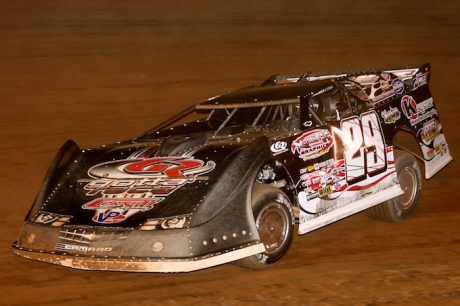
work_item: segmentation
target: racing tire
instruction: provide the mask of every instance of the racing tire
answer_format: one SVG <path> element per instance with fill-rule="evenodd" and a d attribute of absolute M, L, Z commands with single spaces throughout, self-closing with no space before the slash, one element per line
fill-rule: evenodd
<path fill-rule="evenodd" d="M 411 154 L 407 152 L 399 150 L 395 150 L 395 167 L 400 185 L 404 193 L 397 197 L 387 200 L 387 201 L 372 207 L 366 210 L 367 215 L 376 220 L 386 222 L 395 223 L 407 220 L 414 212 L 418 204 L 421 193 L 422 181 L 421 172 L 416 158 Z"/>
<path fill-rule="evenodd" d="M 264 252 L 235 261 L 234 264 L 244 268 L 257 269 L 264 269 L 272 266 L 276 264 L 282 259 L 289 249 L 292 242 L 295 222 L 292 206 L 287 196 L 279 189 L 272 186 L 255 182 L 252 193 L 252 208 L 255 222 L 260 238 L 266 249 Z"/>

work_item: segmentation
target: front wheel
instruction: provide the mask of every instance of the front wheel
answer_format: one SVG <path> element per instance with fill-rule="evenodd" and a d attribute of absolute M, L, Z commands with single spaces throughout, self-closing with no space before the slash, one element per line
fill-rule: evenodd
<path fill-rule="evenodd" d="M 252 194 L 252 206 L 255 223 L 261 240 L 265 247 L 265 252 L 241 259 L 235 262 L 236 265 L 247 268 L 256 269 L 264 269 L 273 266 L 281 260 L 287 252 L 292 242 L 295 222 L 294 216 L 291 204 L 287 196 L 279 189 L 269 185 L 259 183 L 255 183 Z"/>
<path fill-rule="evenodd" d="M 421 173 L 416 158 L 411 154 L 404 151 L 395 150 L 395 164 L 397 175 L 401 188 L 405 192 L 399 196 L 377 205 L 366 210 L 366 212 L 370 217 L 379 221 L 390 222 L 401 222 L 409 218 L 414 212 L 418 204 L 421 192 L 422 180 Z"/>

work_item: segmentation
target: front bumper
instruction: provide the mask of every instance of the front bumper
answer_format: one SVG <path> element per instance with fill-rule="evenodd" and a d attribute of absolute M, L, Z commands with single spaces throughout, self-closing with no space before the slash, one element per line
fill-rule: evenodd
<path fill-rule="evenodd" d="M 118 228 L 82 227 L 55 227 L 24 221 L 19 240 L 11 245 L 11 249 L 14 254 L 27 258 L 78 269 L 144 272 L 187 272 L 206 268 L 230 262 L 265 251 L 264 246 L 250 230 L 242 230 L 215 237 L 210 232 L 207 237 L 203 237 L 202 231 L 192 228 L 148 231 Z"/>

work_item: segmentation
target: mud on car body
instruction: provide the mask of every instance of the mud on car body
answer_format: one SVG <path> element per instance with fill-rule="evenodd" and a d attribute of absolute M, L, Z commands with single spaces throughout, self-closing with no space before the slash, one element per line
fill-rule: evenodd
<path fill-rule="evenodd" d="M 259 269 L 269 267 L 280 261 L 289 249 L 295 229 L 304 234 L 361 211 L 380 221 L 399 222 L 408 219 L 416 208 L 421 193 L 422 175 L 417 158 L 424 164 L 425 178 L 429 179 L 450 162 L 451 156 L 429 86 L 431 72 L 429 64 L 419 66 L 324 73 L 274 75 L 261 84 L 229 92 L 190 107 L 134 139 L 96 148 L 81 150 L 71 139 L 65 143 L 52 162 L 37 197 L 25 219 L 18 240 L 10 246 L 13 253 L 28 258 L 80 269 L 127 271 L 176 272 L 192 271 L 230 262 L 245 267 Z M 403 148 L 395 140 L 398 133 L 410 133 L 420 149 L 418 153 Z M 201 119 L 188 121 L 184 119 L 199 114 Z"/>

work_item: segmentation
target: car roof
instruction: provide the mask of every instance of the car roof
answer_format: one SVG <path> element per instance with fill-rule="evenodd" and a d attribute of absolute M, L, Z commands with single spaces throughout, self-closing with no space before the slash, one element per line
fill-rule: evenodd
<path fill-rule="evenodd" d="M 196 105 L 196 109 L 240 108 L 257 107 L 264 106 L 286 104 L 294 103 L 298 102 L 300 97 L 304 97 L 330 85 L 332 81 L 331 79 L 325 80 L 288 82 L 280 84 L 276 82 L 269 84 L 265 82 L 261 85 L 247 87 L 240 89 L 215 97 L 209 99 Z"/>

